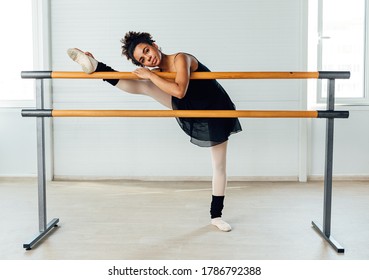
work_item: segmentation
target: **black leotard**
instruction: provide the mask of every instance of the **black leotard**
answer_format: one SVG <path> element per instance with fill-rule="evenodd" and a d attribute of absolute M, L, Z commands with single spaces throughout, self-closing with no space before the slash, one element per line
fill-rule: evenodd
<path fill-rule="evenodd" d="M 172 106 L 174 110 L 235 110 L 235 106 L 226 92 L 223 88 L 215 79 L 211 80 L 190 80 L 186 94 L 184 98 L 180 99 L 172 96 Z M 214 146 L 227 141 L 229 136 L 242 130 L 239 120 L 236 118 L 177 118 L 178 123 L 185 133 L 189 135 L 192 143 L 201 147 L 207 147 Z M 194 72 L 211 72 L 207 67 L 198 61 L 198 67 Z"/>

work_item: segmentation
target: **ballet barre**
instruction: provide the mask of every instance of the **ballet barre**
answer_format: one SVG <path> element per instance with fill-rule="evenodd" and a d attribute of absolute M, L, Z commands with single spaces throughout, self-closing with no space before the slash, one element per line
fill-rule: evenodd
<path fill-rule="evenodd" d="M 189 79 L 348 79 L 350 76 L 350 72 L 344 71 L 339 72 L 329 71 L 320 71 L 316 72 L 192 72 Z M 25 79 L 131 79 L 139 79 L 136 75 L 131 72 L 95 72 L 91 74 L 87 74 L 83 72 L 59 71 L 21 71 L 21 77 Z M 170 79 L 174 79 L 176 73 L 170 72 L 155 72 L 155 74 L 163 78 Z"/>
<path fill-rule="evenodd" d="M 21 113 L 23 117 L 124 117 L 128 118 L 137 117 L 144 117 L 161 118 L 166 117 L 189 118 L 349 118 L 349 111 L 281 111 L 249 110 L 62 110 L 42 109 L 44 110 L 23 109 Z"/>
<path fill-rule="evenodd" d="M 132 72 L 97 72 L 90 74 L 79 72 L 55 71 L 21 71 L 21 77 L 25 79 L 36 79 L 36 109 L 23 109 L 21 113 L 23 117 L 37 117 L 37 165 L 38 187 L 38 204 L 39 232 L 30 242 L 22 244 L 24 249 L 30 250 L 58 225 L 59 218 L 54 218 L 47 224 L 46 197 L 45 147 L 45 132 L 44 118 L 49 117 L 165 117 L 190 118 L 308 118 L 326 118 L 325 156 L 324 179 L 323 220 L 322 226 L 312 220 L 312 227 L 317 231 L 319 235 L 333 247 L 337 253 L 344 253 L 344 249 L 331 235 L 332 182 L 333 170 L 334 118 L 349 118 L 349 111 L 335 111 L 335 79 L 350 79 L 350 72 L 346 71 L 289 72 L 197 72 L 191 73 L 190 79 L 324 79 L 328 80 L 326 110 L 316 111 L 282 111 L 248 110 L 57 110 L 44 108 L 44 79 L 139 79 Z M 171 79 L 175 78 L 175 73 L 161 72 L 154 72 L 165 79 Z"/>

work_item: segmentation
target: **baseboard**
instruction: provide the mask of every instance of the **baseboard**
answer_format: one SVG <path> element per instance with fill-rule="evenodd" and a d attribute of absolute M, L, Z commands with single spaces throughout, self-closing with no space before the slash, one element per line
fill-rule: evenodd
<path fill-rule="evenodd" d="M 97 176 L 66 176 L 54 176 L 53 181 L 117 181 L 121 180 L 128 181 L 171 181 L 169 182 L 178 181 L 187 182 L 196 181 L 211 181 L 211 176 L 140 176 L 134 177 L 129 176 L 119 177 Z M 298 176 L 231 176 L 227 178 L 229 182 L 244 182 L 259 182 L 257 181 L 264 182 L 262 181 L 271 182 L 281 182 L 285 181 L 298 182 Z M 369 175 L 337 175 L 333 176 L 333 181 L 369 181 Z M 37 180 L 37 175 L 0 175 L 0 181 L 13 180 Z M 324 181 L 324 176 L 320 175 L 308 175 L 308 181 Z"/>
<path fill-rule="evenodd" d="M 14 183 L 19 182 L 33 182 L 37 183 L 37 176 L 24 176 L 26 175 L 17 176 L 11 175 L 13 176 L 4 176 L 0 175 L 0 182 L 10 182 Z"/>
<path fill-rule="evenodd" d="M 369 176 L 365 175 L 334 175 L 332 179 L 334 181 L 369 181 Z M 324 176 L 320 175 L 310 175 L 312 176 L 308 176 L 308 181 L 322 181 L 324 180 Z"/>
<path fill-rule="evenodd" d="M 110 181 L 118 180 L 133 181 L 183 181 L 181 182 L 190 181 L 210 181 L 213 179 L 209 176 L 153 176 L 123 177 L 116 177 L 94 176 L 54 176 L 54 181 Z M 228 177 L 228 182 L 247 181 L 251 182 L 254 181 L 298 181 L 298 177 L 292 176 L 232 176 Z"/>

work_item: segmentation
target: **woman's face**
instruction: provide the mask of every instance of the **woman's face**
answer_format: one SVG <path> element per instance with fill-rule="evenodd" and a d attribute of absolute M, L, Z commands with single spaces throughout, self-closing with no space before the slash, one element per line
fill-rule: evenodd
<path fill-rule="evenodd" d="M 149 67 L 156 67 L 160 64 L 162 55 L 158 48 L 158 47 L 155 43 L 152 45 L 145 43 L 139 43 L 135 48 L 133 54 L 134 58 L 143 65 Z"/>

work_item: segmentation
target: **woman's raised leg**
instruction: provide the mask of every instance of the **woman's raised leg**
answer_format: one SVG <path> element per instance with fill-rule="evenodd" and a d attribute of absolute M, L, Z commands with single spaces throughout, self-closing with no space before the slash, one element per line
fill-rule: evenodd
<path fill-rule="evenodd" d="M 106 81 L 123 91 L 134 94 L 141 94 L 149 96 L 157 101 L 167 108 L 172 109 L 171 100 L 171 96 L 162 91 L 150 81 L 146 80 L 111 80 L 107 79 Z M 83 52 L 82 50 L 75 48 L 70 48 L 67 52 L 71 59 L 81 65 L 84 72 L 90 74 L 96 71 L 116 71 L 103 63 L 97 61 L 91 53 L 87 52 Z"/>
<path fill-rule="evenodd" d="M 150 81 L 148 80 L 119 80 L 119 81 L 116 85 L 116 87 L 123 91 L 130 93 L 137 94 L 142 94 L 150 97 L 154 99 L 160 103 L 164 106 L 170 109 L 172 109 L 171 100 L 171 96 L 168 94 L 164 92 Z"/>

